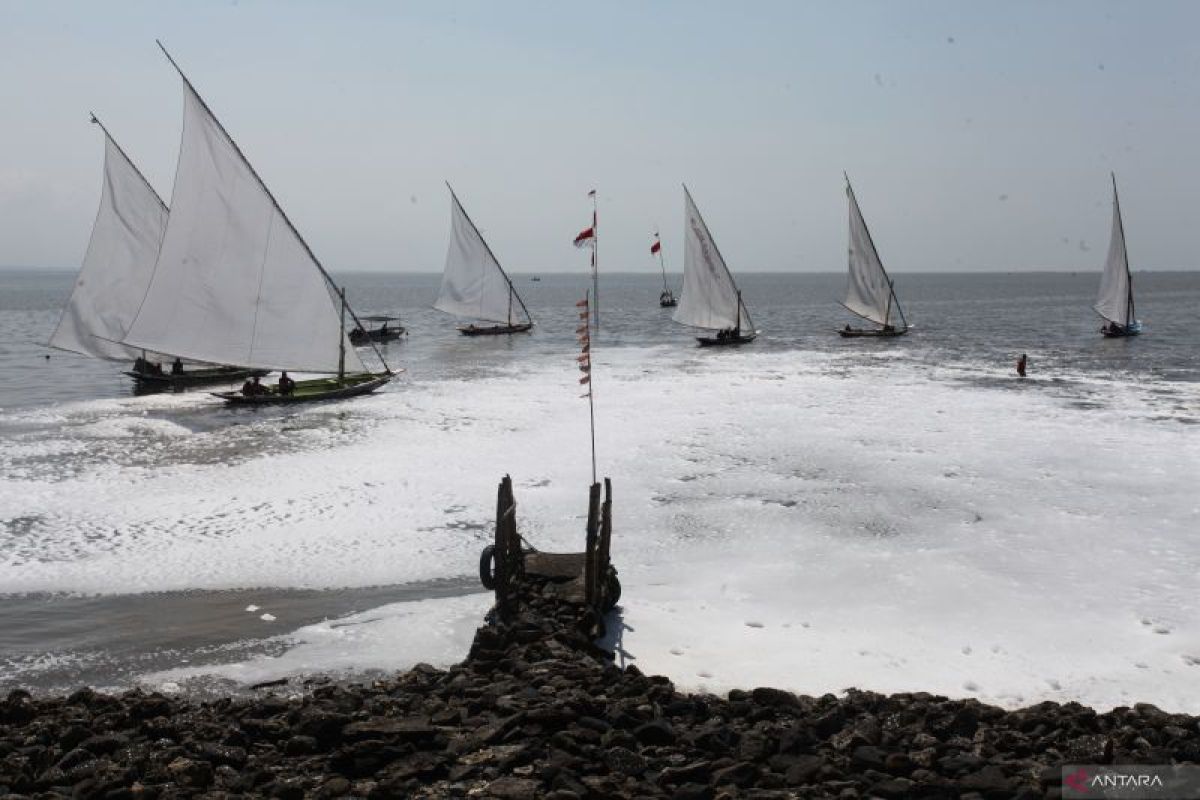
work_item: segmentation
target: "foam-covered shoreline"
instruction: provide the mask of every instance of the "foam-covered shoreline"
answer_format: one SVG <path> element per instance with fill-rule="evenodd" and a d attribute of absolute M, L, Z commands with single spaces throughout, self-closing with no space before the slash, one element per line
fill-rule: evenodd
<path fill-rule="evenodd" d="M 1059 797 L 1064 763 L 1171 764 L 1200 762 L 1200 719 L 1141 704 L 1101 713 L 1077 704 L 1044 703 L 1015 711 L 922 693 L 886 695 L 851 690 L 843 696 L 803 697 L 772 688 L 731 691 L 727 697 L 678 693 L 669 679 L 614 665 L 609 654 L 584 635 L 575 607 L 545 600 L 534 586 L 525 593 L 522 610 L 511 623 L 491 622 L 478 629 L 466 661 L 443 671 L 424 664 L 385 680 L 351 686 L 319 681 L 293 693 L 205 702 L 138 691 L 113 696 L 82 689 L 68 696 L 36 699 L 17 689 L 0 702 L 0 796 L 58 796 L 120 798 L 264 796 L 281 797 L 572 798 Z"/>

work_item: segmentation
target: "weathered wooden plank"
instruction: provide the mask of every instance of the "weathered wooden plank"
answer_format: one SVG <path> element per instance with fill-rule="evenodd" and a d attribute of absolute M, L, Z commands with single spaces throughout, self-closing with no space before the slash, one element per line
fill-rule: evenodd
<path fill-rule="evenodd" d="M 526 574 L 545 578 L 558 579 L 570 579 L 583 576 L 586 553 L 560 553 L 532 552 L 525 555 L 525 568 Z"/>

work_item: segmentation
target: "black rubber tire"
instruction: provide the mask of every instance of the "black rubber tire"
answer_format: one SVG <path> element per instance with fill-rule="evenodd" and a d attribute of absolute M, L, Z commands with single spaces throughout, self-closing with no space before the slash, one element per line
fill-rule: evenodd
<path fill-rule="evenodd" d="M 609 572 L 606 581 L 606 601 L 604 610 L 608 611 L 616 607 L 620 599 L 622 590 L 620 582 L 614 570 Z"/>
<path fill-rule="evenodd" d="M 494 567 L 495 545 L 487 545 L 483 550 L 480 557 L 479 566 L 479 575 L 481 583 L 485 589 L 494 590 L 496 585 L 495 580 Z"/>

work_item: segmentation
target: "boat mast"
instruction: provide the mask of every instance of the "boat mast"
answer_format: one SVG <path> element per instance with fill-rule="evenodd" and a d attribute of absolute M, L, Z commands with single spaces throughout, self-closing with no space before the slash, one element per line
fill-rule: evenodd
<path fill-rule="evenodd" d="M 340 384 L 344 378 L 345 364 L 345 318 L 346 312 L 345 287 L 339 288 L 340 306 L 339 347 L 338 379 Z"/>
<path fill-rule="evenodd" d="M 887 325 L 890 318 L 890 308 L 894 301 L 904 328 L 908 327 L 897 297 L 894 292 L 894 283 L 883 266 L 882 261 L 872 237 L 871 233 L 859 206 L 847 174 L 844 170 L 843 174 L 847 184 L 847 192 L 851 201 L 856 208 L 869 244 L 882 273 L 889 286 L 889 298 L 883 325 Z"/>
<path fill-rule="evenodd" d="M 592 260 L 593 282 L 594 314 L 594 326 L 597 331 L 600 327 L 600 322 L 598 282 L 598 221 L 596 191 L 592 190 L 590 194 L 593 201 L 593 219 Z"/>
<path fill-rule="evenodd" d="M 1115 180 L 1115 173 L 1110 173 L 1112 181 L 1114 194 L 1114 204 L 1121 238 L 1122 254 L 1127 280 L 1127 316 L 1125 328 L 1134 323 L 1135 319 L 1135 313 L 1132 286 L 1132 278 L 1130 269 L 1122 216 L 1120 212 L 1118 192 Z"/>
<path fill-rule="evenodd" d="M 655 235 L 656 244 L 658 244 L 658 254 L 660 262 L 660 266 L 662 273 L 663 283 L 665 292 L 670 292 L 670 291 L 665 274 L 665 263 L 662 251 L 660 236 L 658 231 L 656 230 L 654 235 Z"/>
<path fill-rule="evenodd" d="M 511 326 L 512 299 L 515 297 L 526 316 L 529 323 L 533 323 L 531 315 L 516 290 L 511 279 L 500 264 L 498 259 L 491 250 L 489 245 L 457 197 L 451 185 L 447 181 L 445 182 L 455 204 L 472 228 L 506 281 L 510 289 L 509 306 L 509 325 Z"/>
<path fill-rule="evenodd" d="M 344 339 L 344 316 L 347 311 L 358 326 L 366 330 L 356 314 L 345 302 L 343 290 L 339 288 L 281 206 L 242 150 L 217 117 L 160 40 L 155 40 L 164 54 L 213 121 L 219 128 L 272 203 L 277 212 L 291 231 L 295 235 L 309 257 L 333 290 L 341 295 L 343 310 L 342 334 Z M 387 374 L 393 374 L 382 353 L 373 340 L 369 340 L 370 345 L 380 360 Z M 340 349 L 344 352 L 344 340 Z"/>

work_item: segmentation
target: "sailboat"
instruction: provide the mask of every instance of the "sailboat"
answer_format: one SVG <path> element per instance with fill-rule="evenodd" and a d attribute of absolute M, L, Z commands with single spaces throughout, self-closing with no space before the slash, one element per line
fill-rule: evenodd
<path fill-rule="evenodd" d="M 1094 309 L 1106 322 L 1100 330 L 1103 335 L 1111 338 L 1138 335 L 1142 330 L 1141 322 L 1136 319 L 1130 272 L 1115 177 L 1113 173 L 1113 215 L 1110 245 L 1101 281 L 1099 293 Z"/>
<path fill-rule="evenodd" d="M 847 175 L 846 189 L 849 205 L 849 247 L 848 251 L 849 273 L 846 295 L 841 304 L 849 311 L 881 327 L 875 328 L 853 328 L 848 324 L 838 331 L 842 337 L 889 337 L 903 335 L 909 327 L 895 294 L 893 283 L 883 266 L 858 204 Z"/>
<path fill-rule="evenodd" d="M 532 318 L 510 279 L 465 211 L 448 182 L 451 200 L 451 224 L 449 245 L 440 293 L 433 307 L 448 314 L 497 323 L 489 326 L 478 326 L 473 323 L 457 328 L 461 333 L 468 336 L 499 335 L 527 332 L 533 327 Z M 514 321 L 514 305 L 519 306 L 519 315 Z"/>
<path fill-rule="evenodd" d="M 349 332 L 349 340 L 356 346 L 366 346 L 373 342 L 379 342 L 384 343 L 402 338 L 407 332 L 406 328 L 399 324 L 401 317 L 393 315 L 364 315 L 358 318 L 363 322 L 374 323 L 372 327 L 356 327 Z"/>
<path fill-rule="evenodd" d="M 168 216 L 168 207 L 97 117 L 92 114 L 91 121 L 100 127 L 105 137 L 104 179 L 101 200 L 87 249 L 75 285 L 48 346 L 108 361 L 134 363 L 134 369 L 124 373 L 133 378 L 138 391 L 181 389 L 188 386 L 245 380 L 255 371 L 213 366 L 184 367 L 180 361 L 169 373 L 161 369 L 166 356 L 120 344 L 136 314 L 150 280 Z"/>
<path fill-rule="evenodd" d="M 339 290 L 249 162 L 164 47 L 163 52 L 182 78 L 184 91 L 184 124 L 171 208 L 153 274 L 141 305 L 123 340 L 126 345 L 179 355 L 184 358 L 248 368 L 332 374 L 336 377 L 284 382 L 274 390 L 253 382 L 242 391 L 213 393 L 227 402 L 241 404 L 289 403 L 342 398 L 373 392 L 395 376 L 384 362 L 384 373 L 369 373 L 345 334 L 347 307 L 343 288 Z"/>
<path fill-rule="evenodd" d="M 741 294 L 702 217 L 685 185 L 685 243 L 684 280 L 679 304 L 672 318 L 681 324 L 718 331 L 715 336 L 702 336 L 696 338 L 701 346 L 741 345 L 753 341 L 757 335 Z"/>
<path fill-rule="evenodd" d="M 651 247 L 651 255 L 658 255 L 663 281 L 663 290 L 660 295 L 660 307 L 665 308 L 676 307 L 678 303 L 674 295 L 667 282 L 665 271 L 665 265 L 659 233 L 656 231 L 654 235 L 655 240 Z"/>

